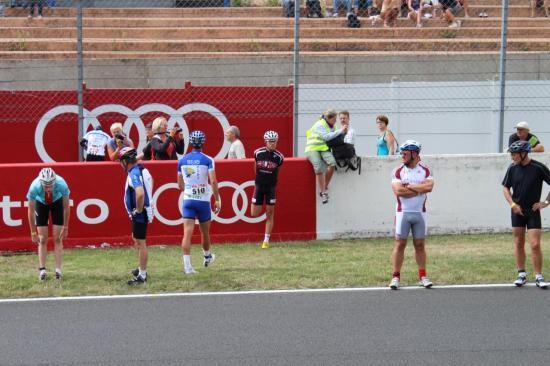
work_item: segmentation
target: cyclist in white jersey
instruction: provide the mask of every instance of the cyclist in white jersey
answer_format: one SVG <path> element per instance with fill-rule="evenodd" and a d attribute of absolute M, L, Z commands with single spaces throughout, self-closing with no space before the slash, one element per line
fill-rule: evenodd
<path fill-rule="evenodd" d="M 427 198 L 427 194 L 433 190 L 434 181 L 430 169 L 420 161 L 421 144 L 412 140 L 407 140 L 401 145 L 400 150 L 403 164 L 394 169 L 392 175 L 392 187 L 397 199 L 395 222 L 395 244 L 392 254 L 392 277 L 390 288 L 399 289 L 400 273 L 404 258 L 404 253 L 409 233 L 412 231 L 415 254 L 421 286 L 429 289 L 433 284 L 426 275 L 425 237 L 427 232 L 425 203 Z"/>
<path fill-rule="evenodd" d="M 212 193 L 215 198 L 215 213 L 219 212 L 221 205 L 215 169 L 214 160 L 210 157 L 201 152 L 205 139 L 205 134 L 201 131 L 193 131 L 190 135 L 190 143 L 193 147 L 193 151 L 185 155 L 179 160 L 178 167 L 178 185 L 184 192 L 184 198 L 182 211 L 184 230 L 184 236 L 182 240 L 183 262 L 185 274 L 192 274 L 196 273 L 191 264 L 190 252 L 192 235 L 194 230 L 195 220 L 198 220 L 200 228 L 204 259 L 203 263 L 204 267 L 208 267 L 215 259 L 215 255 L 210 250 L 210 238 L 209 233 L 211 221 L 211 205 L 210 200 Z M 210 179 L 211 187 L 209 184 Z"/>

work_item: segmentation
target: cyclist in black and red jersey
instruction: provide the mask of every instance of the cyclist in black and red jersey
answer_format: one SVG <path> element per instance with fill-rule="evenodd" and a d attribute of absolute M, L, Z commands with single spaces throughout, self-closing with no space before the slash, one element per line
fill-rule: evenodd
<path fill-rule="evenodd" d="M 276 192 L 277 176 L 284 159 L 283 154 L 276 149 L 278 138 L 277 132 L 273 131 L 267 131 L 264 135 L 266 146 L 258 149 L 254 153 L 256 178 L 255 179 L 255 189 L 252 201 L 251 212 L 251 217 L 256 217 L 260 215 L 265 197 L 266 209 L 266 223 L 264 240 L 261 246 L 262 250 L 269 248 L 270 235 L 273 227 L 274 219 L 274 207 L 276 200 Z"/>

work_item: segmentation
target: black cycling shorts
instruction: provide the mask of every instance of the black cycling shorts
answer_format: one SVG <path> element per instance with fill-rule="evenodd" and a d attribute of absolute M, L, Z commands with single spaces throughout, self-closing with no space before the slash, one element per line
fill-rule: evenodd
<path fill-rule="evenodd" d="M 255 185 L 255 188 L 252 200 L 252 203 L 256 205 L 263 205 L 264 201 L 268 205 L 275 205 L 276 201 L 276 187 L 273 185 Z"/>
<path fill-rule="evenodd" d="M 35 207 L 36 222 L 36 226 L 39 227 L 48 226 L 48 221 L 51 212 L 52 223 L 53 225 L 64 226 L 64 219 L 63 198 L 61 198 L 48 205 L 43 204 L 37 200 Z"/>
<path fill-rule="evenodd" d="M 145 240 L 146 236 L 148 223 L 146 211 L 142 211 L 144 212 L 140 215 L 132 217 L 132 232 L 134 239 Z"/>
<path fill-rule="evenodd" d="M 541 219 L 540 210 L 532 211 L 528 212 L 523 215 L 518 215 L 512 212 L 511 217 L 512 227 L 517 228 L 517 227 L 521 228 L 534 229 L 541 229 L 542 225 L 541 224 Z"/>
<path fill-rule="evenodd" d="M 99 161 L 105 161 L 105 156 L 93 155 L 89 155 L 91 154 L 87 155 L 85 160 L 88 162 Z"/>

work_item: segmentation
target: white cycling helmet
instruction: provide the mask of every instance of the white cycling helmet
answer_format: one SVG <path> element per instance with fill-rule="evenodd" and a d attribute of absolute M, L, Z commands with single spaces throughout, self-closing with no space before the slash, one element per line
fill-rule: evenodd
<path fill-rule="evenodd" d="M 41 170 L 38 177 L 42 184 L 49 185 L 53 184 L 55 182 L 56 176 L 56 175 L 53 169 L 49 167 L 46 167 Z"/>
<path fill-rule="evenodd" d="M 264 140 L 269 141 L 276 141 L 278 140 L 278 136 L 277 132 L 270 130 L 268 131 L 266 131 L 264 135 Z"/>

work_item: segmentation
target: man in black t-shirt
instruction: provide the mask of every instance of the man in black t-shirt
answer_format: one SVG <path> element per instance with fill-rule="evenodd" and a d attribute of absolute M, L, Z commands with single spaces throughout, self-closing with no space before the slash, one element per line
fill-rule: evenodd
<path fill-rule="evenodd" d="M 540 202 L 543 181 L 550 185 L 550 170 L 543 164 L 530 158 L 528 154 L 532 147 L 527 141 L 518 141 L 509 146 L 509 150 L 513 163 L 508 169 L 502 183 L 504 196 L 510 205 L 512 226 L 515 244 L 515 255 L 518 272 L 518 276 L 514 284 L 519 287 L 526 283 L 525 259 L 525 235 L 526 229 L 532 253 L 533 266 L 535 271 L 536 286 L 542 288 L 547 288 L 549 284 L 544 279 L 542 272 L 542 266 L 543 258 L 540 244 L 541 238 L 541 221 L 540 210 L 549 206 L 550 192 L 544 202 Z"/>
<path fill-rule="evenodd" d="M 265 199 L 266 207 L 266 221 L 264 241 L 261 246 L 262 249 L 268 249 L 270 237 L 274 221 L 274 207 L 276 200 L 276 192 L 277 176 L 284 159 L 283 154 L 276 150 L 278 135 L 276 131 L 267 131 L 264 135 L 266 146 L 258 149 L 254 153 L 256 178 L 255 179 L 255 187 L 251 209 L 251 216 L 255 217 L 259 216 Z"/>
<path fill-rule="evenodd" d="M 518 123 L 515 128 L 517 132 L 511 135 L 510 134 L 508 146 L 517 141 L 525 141 L 529 142 L 532 148 L 530 152 L 544 152 L 544 146 L 540 142 L 537 136 L 531 134 L 528 123 L 524 121 Z"/>

